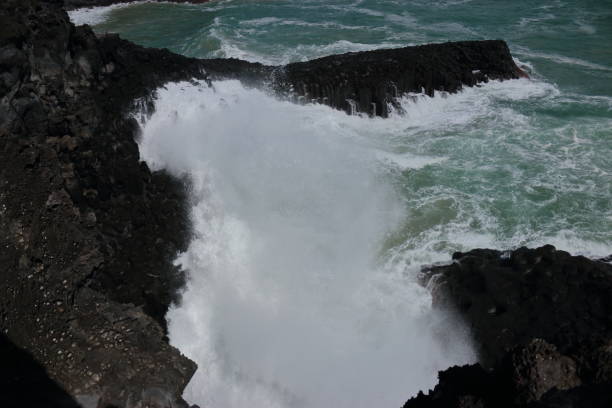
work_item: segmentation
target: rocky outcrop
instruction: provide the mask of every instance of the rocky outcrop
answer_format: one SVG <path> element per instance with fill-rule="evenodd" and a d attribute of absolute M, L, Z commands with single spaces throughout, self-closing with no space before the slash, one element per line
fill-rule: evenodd
<path fill-rule="evenodd" d="M 579 256 L 572 256 L 549 245 L 535 249 L 520 248 L 514 251 L 474 250 L 467 253 L 454 253 L 453 264 L 429 268 L 424 274 L 424 279 L 430 279 L 436 306 L 456 309 L 470 325 L 473 335 L 480 347 L 480 359 L 486 367 L 491 367 L 503 359 L 508 351 L 518 345 L 525 345 L 535 338 L 540 338 L 553 345 L 562 353 L 574 356 L 585 356 L 612 339 L 612 265 Z M 581 371 L 587 370 L 594 376 L 593 368 L 588 369 L 588 359 L 583 361 L 585 365 Z"/>
<path fill-rule="evenodd" d="M 453 254 L 453 264 L 427 268 L 423 274 L 423 282 L 432 289 L 435 307 L 456 312 L 468 325 L 479 348 L 480 365 L 452 368 L 440 374 L 440 384 L 428 395 L 420 395 L 406 403 L 405 408 L 454 406 L 473 407 L 608 407 L 612 404 L 612 264 L 569 254 L 550 246 L 534 249 L 521 248 L 514 251 L 477 250 Z"/>
<path fill-rule="evenodd" d="M 485 41 L 466 41 L 349 53 L 329 56 L 305 62 L 294 63 L 282 66 L 270 66 L 234 59 L 213 59 L 201 60 L 201 66 L 209 72 L 212 79 L 239 79 L 248 84 L 258 86 L 264 85 L 289 99 L 303 103 L 321 103 L 351 114 L 362 114 L 387 117 L 392 110 L 402 111 L 398 99 L 409 93 L 423 93 L 432 97 L 435 92 L 456 93 L 465 86 L 471 86 L 491 80 L 515 79 L 528 76 L 515 63 L 505 42 L 501 40 Z M 82 3 L 114 3 L 114 0 L 65 0 L 67 7 L 80 7 Z"/>
<path fill-rule="evenodd" d="M 58 386 L 88 406 L 134 406 L 141 400 L 180 401 L 180 396 L 196 366 L 166 343 L 164 314 L 183 283 L 183 276 L 171 263 L 176 253 L 185 247 L 189 236 L 184 185 L 162 173 L 152 173 L 140 160 L 135 138 L 138 124 L 125 115 L 137 100 L 146 100 L 151 91 L 167 81 L 205 77 L 197 62 L 162 50 L 146 50 L 114 37 L 97 38 L 87 27 L 73 27 L 59 2 L 31 0 L 5 0 L 0 8 L 0 197 L 0 327 L 10 347 L 26 350 Z M 37 389 L 42 406 L 53 406 L 60 394 L 52 387 Z M 22 372 L 7 384 L 18 390 L 18 379 L 28 380 L 29 374 Z M 21 406 L 0 400 L 0 406 Z M 32 367 L 33 379 L 41 374 Z"/>
<path fill-rule="evenodd" d="M 491 80 L 515 79 L 527 76 L 514 62 L 505 41 L 467 41 L 350 53 L 330 56 L 305 62 L 294 63 L 278 67 L 273 67 L 232 59 L 203 60 L 203 65 L 211 74 L 213 78 L 239 78 L 250 83 L 266 83 L 278 93 L 296 101 L 321 103 L 351 114 L 361 113 L 373 116 L 388 116 L 393 109 L 402 111 L 397 99 L 409 93 L 423 93 L 432 97 L 435 92 L 456 93 L 465 86 L 471 86 Z"/>
<path fill-rule="evenodd" d="M 283 88 L 289 88 L 309 101 L 320 102 L 350 113 L 362 113 L 381 116 L 387 116 L 394 105 L 399 109 L 396 99 L 407 93 L 424 93 L 431 96 L 437 91 L 455 93 L 464 87 L 491 80 L 515 79 L 526 75 L 514 62 L 505 41 L 496 41 L 467 41 L 370 51 L 330 56 L 306 62 L 290 64 L 278 73 L 278 84 Z"/>

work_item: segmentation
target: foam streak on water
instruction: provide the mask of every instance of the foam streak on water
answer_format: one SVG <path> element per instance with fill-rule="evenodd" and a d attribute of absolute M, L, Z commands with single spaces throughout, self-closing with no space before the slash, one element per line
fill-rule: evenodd
<path fill-rule="evenodd" d="M 143 158 L 155 169 L 166 168 L 174 174 L 188 174 L 192 180 L 194 238 L 188 250 L 177 259 L 191 277 L 181 305 L 172 308 L 168 315 L 171 342 L 200 365 L 185 394 L 188 400 L 206 407 L 350 407 L 399 406 L 412 394 L 435 385 L 437 370 L 474 360 L 467 336 L 456 321 L 431 310 L 429 293 L 414 282 L 414 268 L 391 262 L 384 242 L 406 217 L 401 200 L 386 176 L 394 166 L 388 144 L 372 138 L 394 122 L 351 117 L 323 106 L 300 106 L 276 100 L 260 91 L 248 90 L 235 81 L 217 82 L 213 88 L 175 83 L 160 91 L 155 113 L 144 126 L 140 147 Z M 420 168 L 436 160 L 405 157 L 400 160 L 401 166 Z"/>

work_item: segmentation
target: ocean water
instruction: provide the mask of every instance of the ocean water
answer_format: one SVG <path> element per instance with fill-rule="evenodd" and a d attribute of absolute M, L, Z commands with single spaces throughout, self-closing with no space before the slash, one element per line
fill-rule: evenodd
<path fill-rule="evenodd" d="M 435 386 L 437 370 L 476 360 L 469 333 L 462 321 L 431 309 L 429 293 L 415 282 L 421 265 L 449 261 L 452 252 L 479 247 L 506 249 L 550 243 L 562 249 L 594 257 L 612 254 L 612 30 L 612 4 L 608 1 L 487 2 L 474 0 L 418 1 L 220 0 L 201 5 L 143 3 L 71 12 L 72 21 L 92 24 L 97 32 L 116 32 L 135 42 L 198 57 L 234 57 L 270 64 L 300 61 L 335 53 L 454 40 L 500 38 L 506 40 L 516 60 L 532 78 L 490 83 L 447 96 L 406 96 L 402 102 L 405 112 L 386 119 L 351 116 L 320 105 L 297 105 L 278 100 L 265 90 L 247 89 L 237 81 L 219 81 L 212 85 L 181 83 L 160 88 L 154 116 L 142 123 L 141 156 L 152 167 L 191 177 L 194 233 L 190 248 L 176 259 L 191 277 L 182 299 L 168 314 L 171 342 L 200 365 L 184 396 L 203 407 L 349 407 L 400 406 L 411 395 Z"/>

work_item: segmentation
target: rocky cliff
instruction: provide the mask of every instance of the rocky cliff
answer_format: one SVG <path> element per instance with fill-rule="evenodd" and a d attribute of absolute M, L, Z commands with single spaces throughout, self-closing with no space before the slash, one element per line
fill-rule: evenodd
<path fill-rule="evenodd" d="M 172 265 L 172 258 L 187 244 L 188 232 L 184 185 L 162 173 L 153 173 L 140 161 L 136 143 L 137 123 L 125 115 L 133 104 L 167 81 L 205 76 L 196 62 L 161 50 L 145 50 L 113 37 L 97 38 L 87 27 L 74 27 L 57 1 L 5 0 L 0 7 L 0 243 L 0 323 L 5 341 L 28 352 L 58 385 L 79 400 L 119 406 L 149 398 L 178 400 L 196 366 L 166 343 L 164 314 L 183 282 L 183 275 Z M 30 394 L 13 395 L 38 376 L 14 372 L 2 384 L 2 406 L 24 406 L 16 402 Z M 50 394 L 44 406 L 51 406 L 56 394 Z"/>

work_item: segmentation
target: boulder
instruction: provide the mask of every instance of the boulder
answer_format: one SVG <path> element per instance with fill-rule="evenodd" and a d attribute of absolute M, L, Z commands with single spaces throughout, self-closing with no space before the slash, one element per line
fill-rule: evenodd
<path fill-rule="evenodd" d="M 422 407 L 461 406 L 457 405 L 440 405 L 439 401 L 458 401 L 461 396 L 470 407 L 606 407 L 612 400 L 612 299 L 612 265 L 604 261 L 575 256 L 549 245 L 534 249 L 521 248 L 511 251 L 479 249 L 453 255 L 453 264 L 424 267 L 421 282 L 432 289 L 434 307 L 456 313 L 469 326 L 479 352 L 479 365 L 456 367 L 440 374 L 440 384 L 427 395 L 422 394 L 405 403 L 405 408 Z M 481 383 L 481 388 L 471 383 Z"/>

